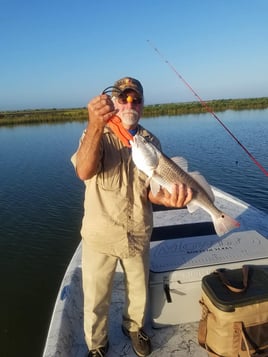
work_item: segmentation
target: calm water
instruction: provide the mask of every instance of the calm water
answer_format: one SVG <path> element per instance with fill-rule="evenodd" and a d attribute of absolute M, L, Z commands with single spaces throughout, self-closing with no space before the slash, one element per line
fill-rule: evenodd
<path fill-rule="evenodd" d="M 0 162 L 1 166 L 0 177 L 1 186 L 0 193 L 0 264 L 1 278 L 0 311 L 0 357 L 41 357 L 51 314 L 61 279 L 72 255 L 80 239 L 79 233 L 82 214 L 83 185 L 75 176 L 69 159 L 76 147 L 85 123 L 68 123 L 68 124 L 50 125 L 23 126 L 12 128 L 0 128 Z M 268 179 L 248 157 L 241 148 L 209 114 L 167 117 L 142 120 L 142 124 L 153 132 L 160 138 L 165 152 L 170 156 L 181 155 L 189 160 L 189 170 L 200 170 L 211 184 L 227 191 L 252 204 L 268 213 Z M 219 113 L 220 118 L 265 168 L 268 171 L 268 110 L 229 112 Z"/>

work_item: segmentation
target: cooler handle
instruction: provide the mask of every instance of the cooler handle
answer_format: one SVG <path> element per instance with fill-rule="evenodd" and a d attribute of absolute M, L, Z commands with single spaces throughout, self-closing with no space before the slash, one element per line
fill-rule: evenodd
<path fill-rule="evenodd" d="M 170 292 L 169 281 L 166 277 L 164 277 L 163 282 L 163 286 L 166 298 L 168 303 L 172 303 L 172 300 Z"/>
<path fill-rule="evenodd" d="M 243 267 L 242 265 L 242 274 L 243 278 L 242 280 L 243 286 L 244 287 L 240 288 L 233 286 L 227 278 L 225 272 L 227 270 L 223 269 L 217 269 L 216 272 L 220 278 L 223 284 L 231 291 L 236 293 L 240 293 L 245 291 L 247 289 L 248 285 L 248 279 L 249 267 L 248 265 L 244 265 Z"/>

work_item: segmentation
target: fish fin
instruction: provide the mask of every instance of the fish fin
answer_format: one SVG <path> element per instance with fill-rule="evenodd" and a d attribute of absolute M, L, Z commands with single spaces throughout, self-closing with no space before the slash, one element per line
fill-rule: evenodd
<path fill-rule="evenodd" d="M 226 214 L 222 212 L 222 214 L 218 217 L 212 217 L 214 225 L 215 230 L 217 234 L 219 237 L 240 226 L 240 223 L 231 217 Z"/>
<path fill-rule="evenodd" d="M 150 188 L 152 192 L 153 196 L 156 196 L 160 190 L 160 186 L 155 180 L 151 179 L 150 184 Z"/>
<path fill-rule="evenodd" d="M 196 211 L 200 206 L 195 203 L 195 200 L 191 200 L 187 205 L 187 210 L 188 208 L 189 213 L 192 213 Z"/>
<path fill-rule="evenodd" d="M 152 177 L 147 177 L 146 182 L 145 180 L 145 184 L 146 188 L 148 188 L 150 184 L 151 178 Z"/>
<path fill-rule="evenodd" d="M 187 172 L 188 170 L 188 163 L 186 159 L 185 158 L 176 156 L 177 157 L 172 157 L 171 160 L 176 164 L 183 170 Z"/>
<path fill-rule="evenodd" d="M 186 159 L 185 158 L 176 156 L 171 158 L 173 162 L 174 162 L 181 168 L 188 173 L 194 180 L 198 182 L 198 183 L 206 192 L 210 198 L 213 203 L 215 199 L 215 198 L 212 190 L 209 184 L 203 175 L 201 175 L 198 171 L 190 172 L 189 174 L 188 170 L 188 163 Z M 194 205 L 194 210 L 195 210 L 199 207 L 195 205 Z"/>
<path fill-rule="evenodd" d="M 211 187 L 203 175 L 202 175 L 197 171 L 189 173 L 194 180 L 197 181 L 200 186 L 205 190 L 212 202 L 214 202 L 215 198 L 215 197 L 211 188 Z"/>

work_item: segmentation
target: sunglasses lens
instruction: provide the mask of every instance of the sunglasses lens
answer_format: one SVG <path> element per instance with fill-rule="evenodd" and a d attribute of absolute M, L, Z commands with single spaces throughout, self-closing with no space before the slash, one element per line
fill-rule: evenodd
<path fill-rule="evenodd" d="M 142 102 L 142 98 L 138 97 L 140 98 L 134 98 L 133 101 L 134 104 L 141 104 Z"/>
<path fill-rule="evenodd" d="M 126 104 L 127 102 L 127 97 L 122 95 L 120 95 L 120 97 L 119 95 L 117 99 L 120 104 Z"/>
<path fill-rule="evenodd" d="M 118 102 L 121 104 L 127 104 L 129 102 L 135 104 L 141 104 L 142 102 L 142 98 L 140 97 L 134 98 L 131 96 L 130 96 L 123 94 L 125 95 L 122 95 L 118 96 Z M 128 99 L 131 98 L 131 100 Z"/>

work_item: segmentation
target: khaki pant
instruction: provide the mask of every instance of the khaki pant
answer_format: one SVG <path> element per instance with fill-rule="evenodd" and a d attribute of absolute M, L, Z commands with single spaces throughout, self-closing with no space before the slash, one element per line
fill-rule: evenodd
<path fill-rule="evenodd" d="M 119 260 L 117 257 L 105 255 L 91 250 L 83 240 L 82 247 L 82 268 L 83 280 L 84 302 L 84 328 L 86 341 L 90 350 L 105 345 L 108 338 L 108 317 L 112 291 L 113 281 L 118 259 L 122 267 L 125 275 L 125 294 L 126 298 L 123 316 L 123 323 L 126 328 L 131 331 L 136 331 L 143 326 L 145 317 L 148 287 L 149 259 L 149 252 L 147 249 L 142 256 L 137 256 Z"/>

